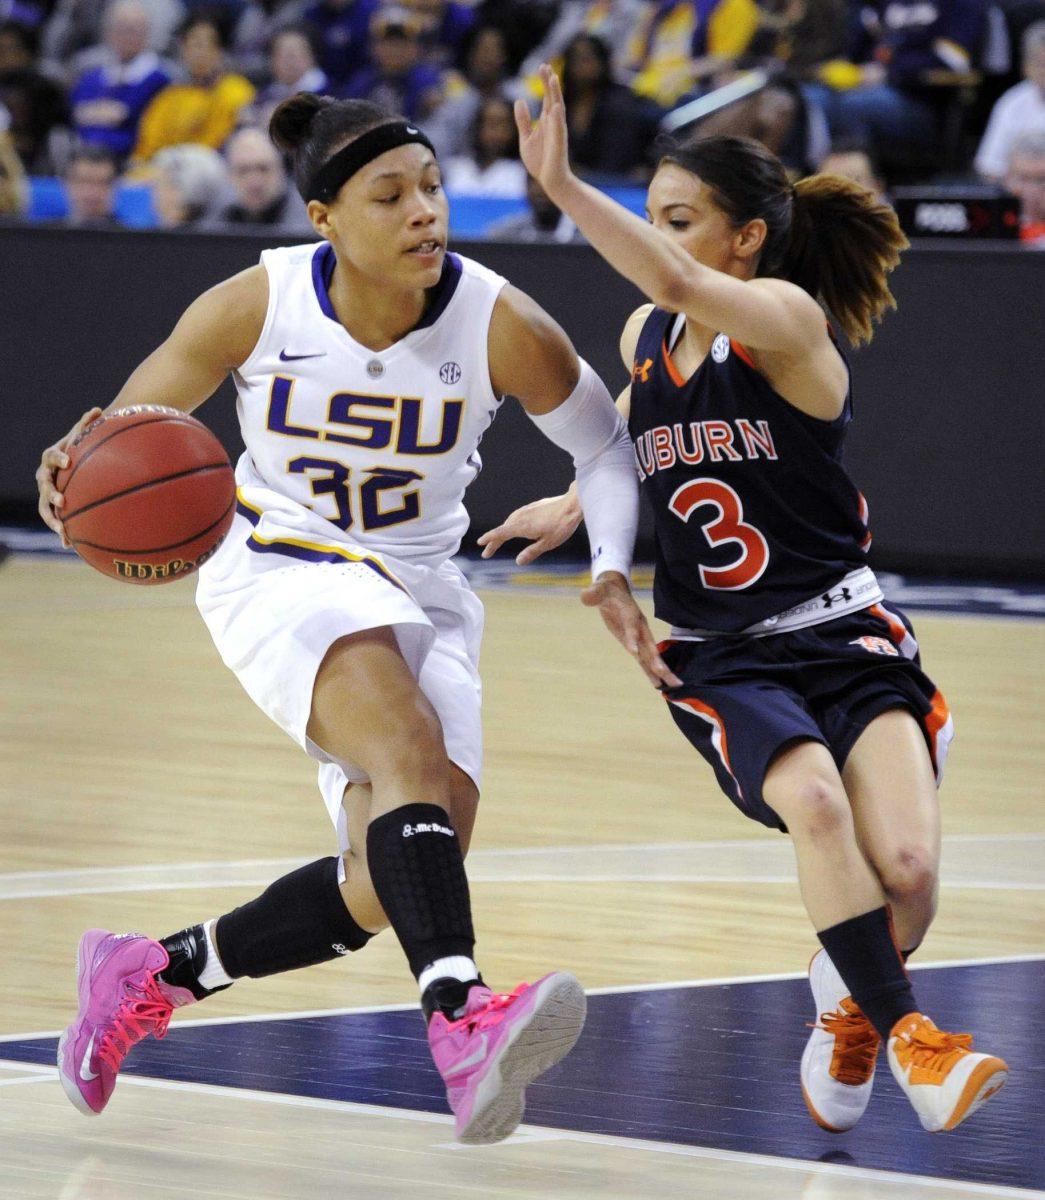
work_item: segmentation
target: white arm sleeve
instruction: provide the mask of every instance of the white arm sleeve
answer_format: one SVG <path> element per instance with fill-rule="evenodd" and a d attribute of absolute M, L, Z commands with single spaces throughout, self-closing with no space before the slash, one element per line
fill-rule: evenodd
<path fill-rule="evenodd" d="M 608 571 L 617 571 L 629 578 L 638 522 L 638 482 L 632 446 L 626 425 L 604 384 L 588 364 L 582 359 L 579 381 L 573 392 L 555 409 L 543 415 L 528 414 L 544 435 L 572 456 L 575 466 L 579 497 L 587 528 L 591 550 L 593 579 Z"/>

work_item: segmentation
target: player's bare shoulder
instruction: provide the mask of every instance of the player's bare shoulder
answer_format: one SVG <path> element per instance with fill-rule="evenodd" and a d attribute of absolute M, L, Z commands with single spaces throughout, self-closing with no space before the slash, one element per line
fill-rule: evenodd
<path fill-rule="evenodd" d="M 625 366 L 630 370 L 635 356 L 636 347 L 639 335 L 644 324 L 655 307 L 651 302 L 640 306 L 630 315 L 624 326 L 619 343 L 620 354 Z"/>
<path fill-rule="evenodd" d="M 219 362 L 227 369 L 235 369 L 248 359 L 260 339 L 265 322 L 269 298 L 269 282 L 267 270 L 259 263 L 215 285 L 199 296 L 184 313 L 173 336 L 193 344 L 198 354 Z"/>
<path fill-rule="evenodd" d="M 557 322 L 527 294 L 509 284 L 500 290 L 489 327 L 489 359 L 491 379 L 496 393 L 515 395 L 529 411 L 543 412 L 556 406 L 576 385 L 579 371 L 577 356 L 569 339 Z"/>

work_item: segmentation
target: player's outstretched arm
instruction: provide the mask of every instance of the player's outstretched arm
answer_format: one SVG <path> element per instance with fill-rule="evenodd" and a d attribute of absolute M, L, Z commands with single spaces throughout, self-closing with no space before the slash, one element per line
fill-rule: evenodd
<path fill-rule="evenodd" d="M 697 322 L 724 332 L 751 348 L 802 355 L 827 336 L 823 313 L 816 301 L 796 285 L 777 279 L 740 280 L 697 262 L 680 244 L 578 178 L 569 167 L 565 108 L 557 76 L 548 66 L 542 67 L 544 98 L 539 120 L 533 122 L 524 101 L 516 101 L 515 112 L 523 161 L 559 208 L 568 215 L 605 260 L 644 292 L 658 307 L 685 314 Z"/>
<path fill-rule="evenodd" d="M 628 580 L 638 518 L 638 489 L 633 454 L 625 423 L 601 381 L 581 359 L 560 327 L 531 298 L 508 286 L 499 298 L 490 327 L 490 373 L 495 392 L 515 395 L 544 434 L 572 455 L 577 473 L 577 491 L 591 542 L 593 584 L 584 594 L 584 603 L 598 608 L 607 627 L 636 660 L 654 686 L 676 686 L 678 681 L 661 659 L 646 619 L 632 596 Z"/>
<path fill-rule="evenodd" d="M 268 302 L 267 274 L 262 266 L 253 267 L 211 288 L 189 306 L 168 338 L 138 366 L 105 412 L 145 404 L 161 404 L 190 413 L 214 393 L 228 372 L 245 362 L 260 337 Z M 38 508 L 42 521 L 68 544 L 60 518 L 63 497 L 54 484 L 57 472 L 68 465 L 67 449 L 84 428 L 103 414 L 100 408 L 89 409 L 63 437 L 44 450 L 35 476 L 38 487 Z"/>
<path fill-rule="evenodd" d="M 583 516 L 577 486 L 574 482 L 565 494 L 538 500 L 513 511 L 501 525 L 482 534 L 476 541 L 483 547 L 482 558 L 490 558 L 505 542 L 523 538 L 529 543 L 516 556 L 516 563 L 521 566 L 530 564 L 547 552 L 563 544 L 572 536 L 583 520 Z M 630 374 L 635 354 L 635 348 L 641 328 L 654 306 L 647 303 L 630 315 L 623 329 L 619 346 L 623 364 Z M 624 423 L 628 421 L 630 413 L 630 384 L 617 397 L 616 406 Z"/>

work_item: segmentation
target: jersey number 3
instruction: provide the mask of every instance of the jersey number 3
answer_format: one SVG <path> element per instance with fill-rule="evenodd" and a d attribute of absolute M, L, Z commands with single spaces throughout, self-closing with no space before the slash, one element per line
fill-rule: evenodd
<path fill-rule="evenodd" d="M 669 509 L 685 523 L 696 510 L 706 505 L 714 506 L 718 513 L 702 524 L 702 531 L 711 548 L 730 542 L 738 543 L 741 552 L 737 560 L 725 567 L 699 567 L 701 581 L 707 589 L 733 591 L 746 589 L 761 577 L 769 563 L 769 550 L 765 537 L 757 528 L 743 521 L 743 508 L 737 492 L 730 486 L 717 479 L 704 477 L 682 484 L 669 501 Z"/>

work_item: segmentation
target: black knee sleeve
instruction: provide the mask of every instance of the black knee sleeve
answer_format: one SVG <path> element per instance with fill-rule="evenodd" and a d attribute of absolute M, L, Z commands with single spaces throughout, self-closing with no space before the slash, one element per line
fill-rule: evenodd
<path fill-rule="evenodd" d="M 364 947 L 373 935 L 359 927 L 346 908 L 338 884 L 339 858 L 329 857 L 303 867 L 273 882 L 261 896 L 219 918 L 214 929 L 215 943 L 223 965 L 230 976 L 259 978 L 324 962 Z"/>
<path fill-rule="evenodd" d="M 459 843 L 445 810 L 432 804 L 410 804 L 374 819 L 369 826 L 367 836 L 367 859 L 375 891 L 405 952 L 415 977 L 436 959 L 452 956 L 472 957 L 475 940 L 471 916 L 469 891 Z"/>

